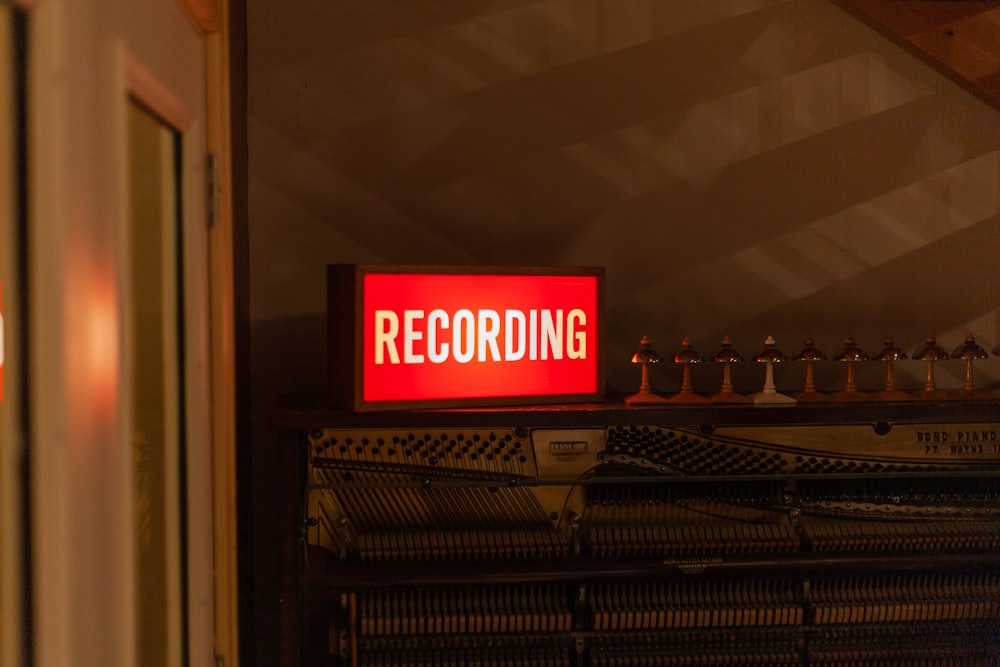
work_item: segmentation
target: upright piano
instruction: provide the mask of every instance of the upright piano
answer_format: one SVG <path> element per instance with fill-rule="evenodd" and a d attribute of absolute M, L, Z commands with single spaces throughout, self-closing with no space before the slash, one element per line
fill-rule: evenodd
<path fill-rule="evenodd" d="M 982 396 L 957 400 L 801 404 L 785 406 L 712 405 L 630 408 L 621 403 L 367 413 L 336 412 L 291 400 L 273 415 L 295 473 L 288 476 L 287 567 L 284 571 L 287 664 L 353 667 L 502 665 L 587 667 L 656 665 L 971 666 L 1000 663 L 1000 401 Z"/>

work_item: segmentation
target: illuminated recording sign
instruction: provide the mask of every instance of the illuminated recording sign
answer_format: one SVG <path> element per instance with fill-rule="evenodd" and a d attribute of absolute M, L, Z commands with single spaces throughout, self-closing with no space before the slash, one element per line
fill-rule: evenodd
<path fill-rule="evenodd" d="M 330 390 L 336 407 L 356 410 L 503 405 L 599 400 L 603 394 L 603 269 L 591 268 L 404 267 L 335 265 L 328 269 L 328 318 Z"/>

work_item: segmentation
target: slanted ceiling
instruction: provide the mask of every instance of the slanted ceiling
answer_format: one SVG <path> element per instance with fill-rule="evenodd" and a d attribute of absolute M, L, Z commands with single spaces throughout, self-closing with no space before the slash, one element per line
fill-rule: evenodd
<path fill-rule="evenodd" d="M 1000 1 L 978 2 L 964 0 L 839 0 L 841 5 L 897 42 L 911 50 L 995 107 L 1000 108 Z"/>

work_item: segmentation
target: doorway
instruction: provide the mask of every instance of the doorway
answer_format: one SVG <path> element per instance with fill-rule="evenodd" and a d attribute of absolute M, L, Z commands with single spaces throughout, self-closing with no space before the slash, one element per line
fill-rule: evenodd
<path fill-rule="evenodd" d="M 181 216 L 183 197 L 181 185 L 182 143 L 178 132 L 132 99 L 128 106 L 130 280 L 133 306 L 130 313 L 132 336 L 132 421 L 135 493 L 138 663 L 147 667 L 177 667 L 187 663 L 187 610 L 185 458 L 183 324 Z"/>
<path fill-rule="evenodd" d="M 29 29 L 28 128 L 29 258 L 25 264 L 30 291 L 30 490 L 32 665 L 147 665 L 212 667 L 223 653 L 215 647 L 214 612 L 211 341 L 206 180 L 207 77 L 206 35 L 186 3 L 172 0 L 126 3 L 111 0 L 41 0 L 24 4 Z"/>

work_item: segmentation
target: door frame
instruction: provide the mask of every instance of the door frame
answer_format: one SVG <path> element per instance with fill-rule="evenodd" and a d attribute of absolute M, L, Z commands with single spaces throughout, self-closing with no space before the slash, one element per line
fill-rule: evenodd
<path fill-rule="evenodd" d="M 28 250 L 27 289 L 31 325 L 28 346 L 31 461 L 30 482 L 32 607 L 30 611 L 35 665 L 132 665 L 135 653 L 135 581 L 131 455 L 127 256 L 125 109 L 130 94 L 184 134 L 184 235 L 185 368 L 188 457 L 188 629 L 191 665 L 238 664 L 236 546 L 234 401 L 232 209 L 227 200 L 230 164 L 227 0 L 147 0 L 140 5 L 151 15 L 141 20 L 112 0 L 19 0 L 27 14 L 29 61 Z M 198 96 L 186 98 L 171 88 L 180 81 L 160 68 L 177 59 L 179 49 L 200 40 L 201 69 L 207 83 Z M 205 152 L 217 153 L 220 195 L 211 230 L 201 224 L 207 209 Z"/>
<path fill-rule="evenodd" d="M 23 158 L 25 143 L 18 130 L 24 121 L 24 42 L 20 34 L 22 9 L 17 3 L 0 0 L 0 166 L 0 314 L 0 366 L 4 370 L 0 379 L 0 539 L 0 667 L 19 667 L 30 660 L 30 645 L 26 641 L 30 590 L 25 561 L 30 536 L 25 515 L 27 484 L 25 477 L 27 463 L 26 414 L 23 409 L 23 366 L 24 306 L 20 288 L 23 284 L 24 219 L 23 200 L 24 189 Z"/>

